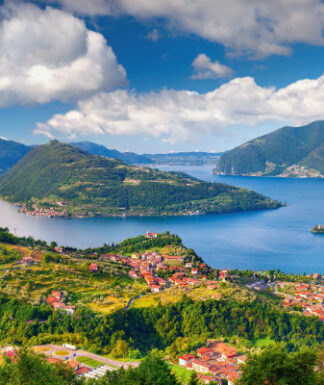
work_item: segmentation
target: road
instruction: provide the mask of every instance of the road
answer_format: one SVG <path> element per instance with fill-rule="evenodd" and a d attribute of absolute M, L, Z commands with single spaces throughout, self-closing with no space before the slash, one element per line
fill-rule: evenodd
<path fill-rule="evenodd" d="M 74 354 L 78 357 L 85 357 L 93 359 L 100 362 L 104 365 L 112 366 L 118 368 L 124 367 L 126 369 L 129 367 L 137 367 L 139 364 L 139 362 L 125 362 L 112 359 L 101 356 L 94 353 L 89 352 L 81 350 L 73 350 L 65 348 L 59 345 L 50 344 L 48 345 L 42 345 L 33 347 L 36 349 L 42 349 L 44 348 L 49 350 L 41 352 L 47 356 L 59 358 L 64 358 L 68 356 L 63 357 L 55 354 L 56 351 L 68 351 L 69 353 L 68 358 L 70 359 L 75 358 Z"/>

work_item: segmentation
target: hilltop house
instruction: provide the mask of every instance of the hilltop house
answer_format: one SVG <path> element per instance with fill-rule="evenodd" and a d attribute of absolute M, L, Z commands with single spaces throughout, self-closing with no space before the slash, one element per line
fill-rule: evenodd
<path fill-rule="evenodd" d="M 98 272 L 98 265 L 95 263 L 91 263 L 88 268 L 89 272 Z"/>
<path fill-rule="evenodd" d="M 157 238 L 158 234 L 159 233 L 155 233 L 147 232 L 145 235 L 146 238 Z"/>

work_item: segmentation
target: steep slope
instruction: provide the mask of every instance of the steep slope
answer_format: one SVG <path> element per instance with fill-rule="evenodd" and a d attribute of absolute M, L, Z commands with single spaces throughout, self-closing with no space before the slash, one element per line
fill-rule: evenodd
<path fill-rule="evenodd" d="M 149 157 L 130 152 L 121 152 L 117 150 L 113 149 L 108 149 L 107 147 L 91 142 L 78 142 L 76 143 L 71 143 L 71 145 L 75 146 L 94 155 L 98 155 L 121 160 L 129 164 L 149 164 L 153 162 Z"/>
<path fill-rule="evenodd" d="M 164 172 L 153 169 L 130 166 L 118 160 L 92 155 L 83 151 L 76 147 L 53 141 L 48 144 L 36 147 L 0 179 L 0 195 L 5 199 L 12 202 L 18 202 L 26 204 L 25 210 L 37 215 L 88 216 L 98 215 L 107 216 L 136 215 L 185 215 L 217 213 L 272 208 L 280 207 L 279 203 L 254 192 L 222 184 L 208 183 L 195 179 L 185 174 Z"/>
<path fill-rule="evenodd" d="M 28 153 L 32 148 L 31 146 L 26 146 L 20 143 L 13 141 L 5 140 L 0 138 L 0 174 L 4 173 L 8 170 Z"/>
<path fill-rule="evenodd" d="M 269 134 L 250 141 L 222 155 L 216 164 L 215 173 L 219 174 L 240 175 L 255 175 L 259 176 L 263 175 L 270 176 L 278 175 L 283 176 L 315 176 L 317 177 L 324 176 L 324 121 L 318 121 L 302 127 L 283 127 Z"/>

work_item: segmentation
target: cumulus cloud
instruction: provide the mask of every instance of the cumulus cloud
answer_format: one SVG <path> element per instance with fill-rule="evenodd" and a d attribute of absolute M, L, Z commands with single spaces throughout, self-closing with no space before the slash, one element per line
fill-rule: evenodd
<path fill-rule="evenodd" d="M 224 6 L 224 0 L 87 0 L 59 0 L 62 5 L 73 11 L 86 14 L 118 14 L 123 13 L 132 15 L 139 18 L 163 18 L 167 20 L 167 24 L 174 29 L 195 34 L 203 38 L 223 44 L 234 54 L 243 54 L 261 57 L 274 54 L 285 55 L 290 54 L 290 46 L 295 43 L 303 43 L 319 45 L 324 45 L 323 31 L 324 23 L 324 3 L 320 0 L 228 0 Z"/>
<path fill-rule="evenodd" d="M 66 101 L 89 95 L 102 90 L 109 91 L 126 83 L 126 74 L 124 69 L 118 62 L 112 49 L 101 34 L 87 29 L 84 22 L 72 15 L 60 10 L 49 7 L 41 9 L 32 4 L 8 2 L 0 8 L 0 107 L 15 104 L 44 103 L 54 100 Z"/>
<path fill-rule="evenodd" d="M 213 62 L 207 55 L 203 54 L 199 54 L 194 60 L 192 64 L 195 72 L 192 76 L 193 79 L 211 79 L 221 77 L 226 77 L 231 76 L 233 72 L 231 68 L 222 64 L 217 60 Z"/>
<path fill-rule="evenodd" d="M 304 79 L 278 90 L 257 85 L 252 77 L 236 78 L 210 92 L 202 94 L 190 91 L 163 90 L 158 93 L 137 94 L 123 90 L 119 90 L 108 93 L 100 93 L 78 103 L 78 108 L 65 114 L 57 114 L 45 123 L 38 123 L 34 133 L 39 134 L 54 135 L 58 133 L 71 137 L 83 135 L 98 135 L 106 133 L 114 135 L 148 135 L 176 142 L 193 140 L 202 133 L 209 133 L 218 134 L 230 126 L 256 126 L 267 122 L 280 123 L 303 124 L 313 120 L 324 119 L 323 101 L 324 97 L 324 75 L 314 80 Z"/>

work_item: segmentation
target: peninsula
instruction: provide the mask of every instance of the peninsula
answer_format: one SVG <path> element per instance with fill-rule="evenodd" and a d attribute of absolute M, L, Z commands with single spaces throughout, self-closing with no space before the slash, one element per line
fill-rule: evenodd
<path fill-rule="evenodd" d="M 7 201 L 18 204 L 22 207 L 20 211 L 34 215 L 60 216 L 67 217 L 112 216 L 122 217 L 129 216 L 167 216 L 216 214 L 242 211 L 279 208 L 282 204 L 253 191 L 218 183 L 207 183 L 183 173 L 164 172 L 146 167 L 132 166 L 116 159 L 93 155 L 73 146 L 55 140 L 44 145 L 38 146 L 33 149 L 5 174 L 0 178 L 0 196 Z"/>

